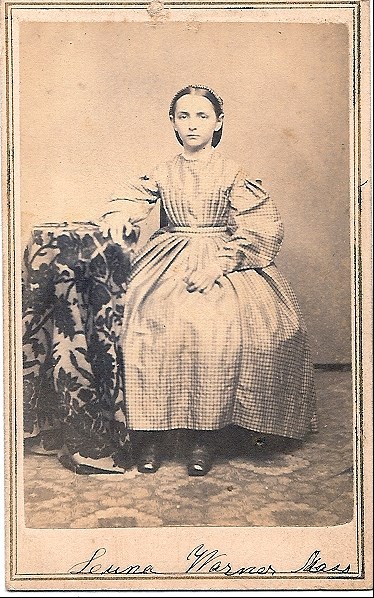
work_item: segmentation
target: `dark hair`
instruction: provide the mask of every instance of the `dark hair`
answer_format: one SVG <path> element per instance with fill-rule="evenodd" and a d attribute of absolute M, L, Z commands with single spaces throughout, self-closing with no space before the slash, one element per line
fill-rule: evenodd
<path fill-rule="evenodd" d="M 185 95 L 198 95 L 204 97 L 210 101 L 214 109 L 217 119 L 223 114 L 223 99 L 210 88 L 201 85 L 191 85 L 180 90 L 174 95 L 169 108 L 169 116 L 175 118 L 175 107 L 178 100 Z M 220 141 L 222 136 L 223 123 L 218 131 L 214 131 L 212 139 L 212 146 L 216 147 Z M 175 131 L 176 138 L 181 145 L 184 145 L 177 131 Z"/>

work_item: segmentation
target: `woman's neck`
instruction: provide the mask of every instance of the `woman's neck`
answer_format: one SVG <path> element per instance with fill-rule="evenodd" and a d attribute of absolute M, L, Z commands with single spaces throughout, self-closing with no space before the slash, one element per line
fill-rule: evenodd
<path fill-rule="evenodd" d="M 204 161 L 208 160 L 212 154 L 214 150 L 214 148 L 210 145 L 211 146 L 206 146 L 200 149 L 195 150 L 189 150 L 188 148 L 184 147 L 183 154 L 182 154 L 186 160 L 189 160 Z"/>

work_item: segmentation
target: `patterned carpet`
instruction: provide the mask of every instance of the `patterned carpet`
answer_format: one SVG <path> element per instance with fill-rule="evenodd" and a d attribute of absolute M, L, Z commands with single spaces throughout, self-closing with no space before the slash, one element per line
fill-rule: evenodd
<path fill-rule="evenodd" d="M 239 434 L 239 429 L 228 430 L 222 440 L 222 449 L 211 472 L 204 478 L 188 478 L 182 458 L 183 435 L 170 436 L 171 445 L 179 448 L 162 465 L 157 473 L 150 475 L 140 474 L 134 469 L 122 475 L 109 474 L 89 476 L 77 475 L 62 467 L 54 456 L 26 454 L 24 464 L 26 526 L 34 528 L 65 528 L 191 526 L 326 526 L 346 523 L 351 520 L 353 507 L 352 444 L 352 398 L 351 373 L 317 370 L 316 377 L 320 433 L 311 436 L 304 444 L 294 443 L 285 445 L 273 440 Z"/>

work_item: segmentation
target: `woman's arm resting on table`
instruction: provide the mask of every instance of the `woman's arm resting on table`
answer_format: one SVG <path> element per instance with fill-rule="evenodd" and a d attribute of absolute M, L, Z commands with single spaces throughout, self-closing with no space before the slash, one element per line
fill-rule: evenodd
<path fill-rule="evenodd" d="M 155 179 L 144 176 L 131 182 L 125 183 L 123 187 L 124 197 L 114 197 L 106 203 L 106 209 L 100 221 L 100 228 L 105 236 L 111 236 L 112 240 L 122 246 L 128 246 L 128 244 L 137 240 L 139 230 L 136 225 L 147 217 L 157 202 L 160 196 L 158 186 Z"/>
<path fill-rule="evenodd" d="M 128 220 L 123 221 L 123 216 L 118 212 L 109 212 L 102 217 L 99 222 L 99 225 L 103 235 L 107 237 L 110 236 L 114 242 L 122 246 L 126 246 L 125 237 L 129 238 L 131 234 L 135 229 L 132 223 Z"/>

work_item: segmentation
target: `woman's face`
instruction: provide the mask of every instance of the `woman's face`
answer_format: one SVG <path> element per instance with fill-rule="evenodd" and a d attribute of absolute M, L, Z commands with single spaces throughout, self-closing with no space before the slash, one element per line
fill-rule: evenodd
<path fill-rule="evenodd" d="M 183 147 L 191 151 L 197 151 L 207 146 L 211 146 L 213 133 L 222 127 L 222 116 L 217 118 L 213 105 L 208 99 L 202 96 L 189 94 L 183 96 L 176 102 L 174 115 L 171 119 L 174 127 L 178 133 L 183 143 Z"/>

